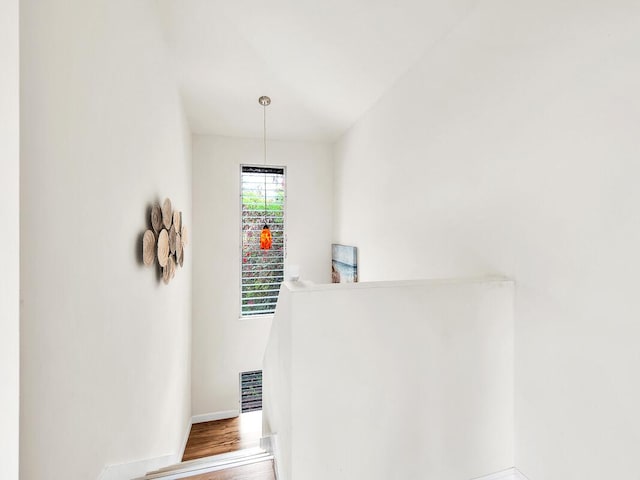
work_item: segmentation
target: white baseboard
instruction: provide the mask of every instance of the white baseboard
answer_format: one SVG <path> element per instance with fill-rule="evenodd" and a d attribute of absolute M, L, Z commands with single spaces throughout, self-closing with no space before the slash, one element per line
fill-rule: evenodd
<path fill-rule="evenodd" d="M 174 463 L 175 455 L 172 454 L 159 457 L 131 462 L 122 464 L 112 465 L 105 466 L 97 480 L 128 480 L 139 477 L 145 476 L 147 472 L 162 468 Z"/>
<path fill-rule="evenodd" d="M 261 439 L 261 447 L 273 455 L 274 459 L 274 463 L 275 477 L 277 479 L 282 478 L 282 473 L 280 467 L 280 452 L 277 434 L 272 433 Z"/>
<path fill-rule="evenodd" d="M 509 468 L 509 469 L 498 472 L 485 476 L 474 479 L 475 480 L 528 480 L 525 476 L 515 468 Z"/>
<path fill-rule="evenodd" d="M 191 419 L 189 419 L 180 449 L 176 453 L 148 459 L 140 460 L 122 464 L 108 465 L 103 468 L 98 480 L 130 480 L 134 478 L 145 476 L 148 472 L 160 469 L 181 462 L 191 429 Z"/>
<path fill-rule="evenodd" d="M 233 418 L 239 416 L 240 414 L 239 410 L 229 410 L 227 411 L 223 411 L 204 414 L 196 415 L 192 417 L 192 424 L 218 420 Z"/>
<path fill-rule="evenodd" d="M 188 422 L 184 436 L 182 442 L 181 447 L 177 453 L 176 458 L 174 463 L 179 463 L 182 461 L 190 433 L 193 422 L 192 419 L 189 419 Z"/>

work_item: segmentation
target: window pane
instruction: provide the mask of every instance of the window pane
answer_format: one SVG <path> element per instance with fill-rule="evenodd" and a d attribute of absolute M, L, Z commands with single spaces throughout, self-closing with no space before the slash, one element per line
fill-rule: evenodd
<path fill-rule="evenodd" d="M 256 370 L 258 371 L 242 372 L 240 375 L 241 401 L 241 413 L 245 413 L 262 409 L 262 370 Z"/>
<path fill-rule="evenodd" d="M 245 316 L 274 313 L 280 284 L 284 278 L 284 237 L 285 177 L 283 168 L 242 166 L 241 198 L 242 206 L 242 251 L 241 314 Z M 260 235 L 265 223 L 270 228 L 273 240 L 271 249 L 263 251 L 260 247 Z"/>

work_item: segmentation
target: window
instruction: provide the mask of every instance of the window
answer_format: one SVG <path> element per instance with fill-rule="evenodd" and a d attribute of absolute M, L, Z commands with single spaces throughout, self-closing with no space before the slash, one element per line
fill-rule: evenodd
<path fill-rule="evenodd" d="M 255 370 L 257 371 L 242 372 L 240 375 L 240 381 L 241 413 L 245 413 L 262 409 L 262 370 Z"/>
<path fill-rule="evenodd" d="M 241 313 L 242 317 L 274 313 L 280 285 L 284 278 L 284 247 L 285 169 L 277 167 L 242 166 L 241 181 L 242 235 L 241 292 Z M 260 250 L 260 234 L 266 222 L 272 233 L 273 243 L 270 250 Z"/>

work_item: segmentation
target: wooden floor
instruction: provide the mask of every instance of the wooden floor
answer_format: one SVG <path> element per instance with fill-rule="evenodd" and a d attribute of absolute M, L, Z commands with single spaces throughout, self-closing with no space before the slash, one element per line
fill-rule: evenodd
<path fill-rule="evenodd" d="M 275 480 L 273 461 L 270 460 L 245 466 L 237 467 L 210 473 L 189 477 L 189 480 Z"/>
<path fill-rule="evenodd" d="M 186 461 L 229 452 L 247 448 L 258 447 L 262 436 L 262 411 L 257 411 L 243 414 L 235 418 L 194 424 L 191 429 L 182 460 Z M 227 477 L 202 477 L 220 479 Z"/>

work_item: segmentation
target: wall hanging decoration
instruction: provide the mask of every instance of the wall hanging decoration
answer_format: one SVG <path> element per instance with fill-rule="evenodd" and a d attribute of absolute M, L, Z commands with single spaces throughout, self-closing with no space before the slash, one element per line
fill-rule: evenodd
<path fill-rule="evenodd" d="M 260 249 L 267 250 L 271 249 L 272 243 L 272 235 L 267 222 L 267 177 L 265 174 L 264 199 L 264 225 L 260 237 Z M 258 98 L 259 104 L 263 106 L 263 116 L 264 160 L 265 167 L 267 163 L 267 153 L 266 130 L 266 107 L 271 104 L 271 99 L 267 96 L 262 96 Z"/>
<path fill-rule="evenodd" d="M 142 238 L 142 259 L 145 266 L 157 265 L 160 270 L 162 280 L 167 285 L 175 275 L 177 264 L 182 268 L 184 261 L 184 250 L 188 240 L 187 231 L 183 223 L 182 212 L 178 211 L 173 211 L 171 201 L 167 197 L 161 205 L 155 204 L 151 207 L 150 218 L 151 228 L 145 231 Z"/>

